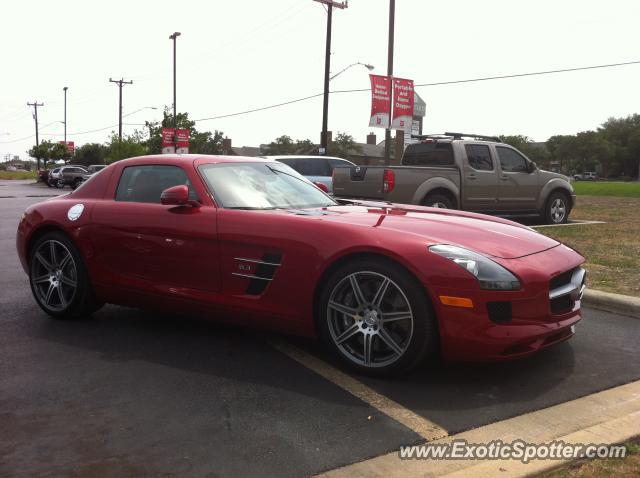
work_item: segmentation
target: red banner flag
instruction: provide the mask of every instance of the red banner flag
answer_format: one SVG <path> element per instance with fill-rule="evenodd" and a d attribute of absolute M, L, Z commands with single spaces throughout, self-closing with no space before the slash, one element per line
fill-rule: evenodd
<path fill-rule="evenodd" d="M 392 118 L 391 129 L 410 131 L 413 117 L 414 101 L 414 89 L 413 80 L 393 78 L 393 114 Z"/>
<path fill-rule="evenodd" d="M 372 102 L 369 127 L 375 127 L 386 128 L 389 126 L 390 116 L 390 105 L 391 107 L 390 94 L 391 85 L 388 76 L 372 75 L 371 73 L 370 78 L 371 82 Z"/>
<path fill-rule="evenodd" d="M 189 136 L 190 134 L 189 129 L 177 129 L 176 132 L 176 147 L 179 148 L 188 148 L 189 146 Z"/>
<path fill-rule="evenodd" d="M 174 141 L 175 128 L 162 128 L 162 148 L 166 148 L 173 147 L 175 146 Z"/>

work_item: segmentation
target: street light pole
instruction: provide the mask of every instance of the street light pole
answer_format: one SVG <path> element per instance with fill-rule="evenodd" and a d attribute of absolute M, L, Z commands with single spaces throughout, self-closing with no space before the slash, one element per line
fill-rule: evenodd
<path fill-rule="evenodd" d="M 387 74 L 389 78 L 389 95 L 390 99 L 389 118 L 389 124 L 385 132 L 385 152 L 384 165 L 390 165 L 391 135 L 391 130 L 393 94 L 393 61 L 394 39 L 395 0 L 390 0 L 389 21 L 388 57 L 388 70 Z"/>
<path fill-rule="evenodd" d="M 175 32 L 168 38 L 173 40 L 173 125 L 174 129 L 177 128 L 177 118 L 176 95 L 176 43 L 177 37 L 182 34 L 179 32 Z"/>
<path fill-rule="evenodd" d="M 327 26 L 326 37 L 325 60 L 324 88 L 323 103 L 323 114 L 321 140 L 320 154 L 326 154 L 328 145 L 328 112 L 329 92 L 330 70 L 331 33 L 332 29 L 332 9 L 334 6 L 341 9 L 347 8 L 347 3 L 345 2 L 339 3 L 333 0 L 313 0 L 327 5 Z"/>
<path fill-rule="evenodd" d="M 67 140 L 67 92 L 68 88 L 66 85 L 64 88 L 63 86 L 64 96 L 64 142 L 66 148 Z"/>

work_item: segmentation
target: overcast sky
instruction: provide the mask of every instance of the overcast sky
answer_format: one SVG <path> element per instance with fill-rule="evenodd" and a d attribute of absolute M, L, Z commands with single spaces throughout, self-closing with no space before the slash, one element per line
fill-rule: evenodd
<path fill-rule="evenodd" d="M 68 86 L 68 139 L 80 144 L 105 141 L 117 127 L 118 88 L 108 78 L 134 80 L 122 90 L 124 115 L 154 105 L 123 118 L 126 124 L 160 119 L 162 106 L 172 104 L 172 32 L 179 30 L 177 106 L 193 119 L 225 115 L 319 93 L 323 90 L 326 13 L 322 5 L 312 0 L 108 1 L 21 1 L 4 3 L 0 33 L 3 47 L 0 92 L 0 160 L 7 152 L 23 156 L 35 142 L 34 123 L 28 102 L 45 102 L 39 110 L 40 139 L 63 140 L 63 86 Z M 640 4 L 637 0 L 479 0 L 460 1 L 397 0 L 394 75 L 415 80 L 417 84 L 640 60 L 637 35 Z M 613 68 L 532 77 L 415 88 L 428 105 L 424 132 L 460 131 L 489 134 L 524 134 L 540 142 L 555 134 L 570 134 L 596 127 L 608 118 L 640 113 L 640 64 Z M 373 73 L 387 74 L 388 0 L 350 0 L 347 10 L 333 9 L 332 74 L 357 61 L 375 65 Z M 319 141 L 322 117 L 322 97 L 242 116 L 197 122 L 198 130 L 221 130 L 238 146 L 258 146 L 286 133 L 295 139 Z M 329 130 L 348 133 L 363 143 L 369 130 L 370 93 L 332 94 L 329 109 Z M 356 65 L 331 81 L 332 90 L 369 88 L 368 70 Z M 125 135 L 141 127 L 125 124 Z M 96 133 L 77 134 L 103 128 Z M 385 130 L 378 129 L 379 141 Z"/>

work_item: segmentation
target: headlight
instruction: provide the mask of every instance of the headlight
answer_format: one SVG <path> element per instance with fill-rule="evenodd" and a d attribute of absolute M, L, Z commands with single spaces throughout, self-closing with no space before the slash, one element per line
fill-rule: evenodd
<path fill-rule="evenodd" d="M 477 278 L 482 289 L 491 290 L 517 290 L 521 287 L 518 280 L 513 274 L 503 267 L 490 259 L 478 253 L 457 246 L 449 245 L 435 245 L 429 247 L 430 252 L 437 254 L 450 260 Z"/>

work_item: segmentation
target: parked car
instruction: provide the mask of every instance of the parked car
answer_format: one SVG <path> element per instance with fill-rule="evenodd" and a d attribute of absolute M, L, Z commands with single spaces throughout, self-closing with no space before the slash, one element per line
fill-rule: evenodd
<path fill-rule="evenodd" d="M 49 187 L 57 187 L 59 177 L 60 169 L 62 168 L 58 167 L 51 170 L 48 176 L 47 183 Z"/>
<path fill-rule="evenodd" d="M 583 172 L 585 173 L 574 174 L 573 178 L 576 180 L 597 180 L 598 176 L 596 172 Z"/>
<path fill-rule="evenodd" d="M 86 181 L 88 179 L 94 174 L 99 171 L 100 171 L 105 168 L 106 168 L 107 165 L 103 164 L 95 164 L 97 165 L 92 165 L 88 166 L 87 170 L 87 174 L 83 175 L 82 180 L 82 181 Z"/>
<path fill-rule="evenodd" d="M 423 136 L 421 142 L 407 145 L 402 158 L 402 166 L 361 166 L 335 169 L 333 187 L 334 195 L 348 198 L 362 198 L 486 213 L 502 216 L 540 216 L 548 223 L 557 224 L 566 222 L 575 201 L 575 194 L 567 176 L 541 170 L 523 154 L 511 146 L 501 142 L 499 138 L 457 133 L 446 133 L 442 135 Z"/>
<path fill-rule="evenodd" d="M 334 168 L 339 167 L 344 167 L 355 166 L 355 164 L 345 159 L 335 157 L 319 156 L 291 155 L 289 156 L 263 156 L 266 158 L 275 160 L 286 164 L 311 181 L 319 185 L 320 184 L 324 186 L 322 189 L 331 194 L 333 192 L 332 175 Z"/>
<path fill-rule="evenodd" d="M 269 159 L 241 157 L 166 155 L 120 160 L 71 193 L 29 206 L 19 223 L 16 242 L 20 261 L 29 278 L 36 303 L 50 316 L 60 318 L 86 317 L 106 303 L 198 314 L 238 324 L 254 325 L 307 336 L 320 336 L 343 363 L 360 371 L 376 375 L 400 373 L 433 354 L 441 352 L 449 360 L 503 360 L 526 356 L 574 336 L 574 326 L 581 318 L 581 299 L 585 284 L 584 257 L 553 239 L 505 219 L 459 211 L 332 198 L 288 166 Z"/>
<path fill-rule="evenodd" d="M 73 189 L 75 189 L 84 181 L 84 176 L 88 174 L 88 172 L 85 168 L 78 166 L 68 165 L 70 166 L 65 166 L 60 169 L 56 186 L 60 188 L 64 188 L 65 186 L 69 186 Z"/>
<path fill-rule="evenodd" d="M 46 169 L 39 169 L 37 175 L 37 182 L 42 182 L 46 184 L 48 184 L 50 170 Z"/>

